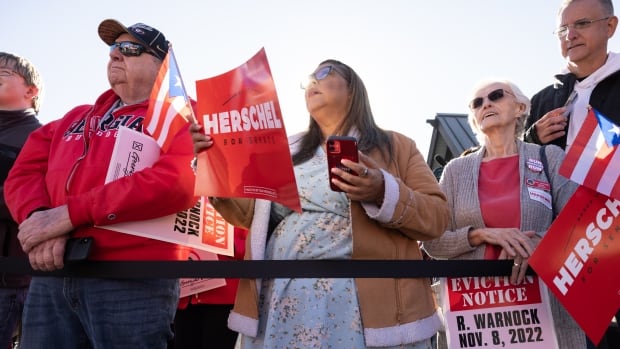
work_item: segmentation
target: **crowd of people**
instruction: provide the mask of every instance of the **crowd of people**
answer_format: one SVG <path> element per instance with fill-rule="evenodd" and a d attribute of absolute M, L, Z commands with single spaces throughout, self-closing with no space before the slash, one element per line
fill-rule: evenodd
<path fill-rule="evenodd" d="M 331 58 L 318 63 L 304 86 L 309 128 L 288 138 L 301 212 L 264 199 L 209 197 L 210 204 L 235 227 L 235 259 L 260 260 L 368 259 L 387 260 L 421 260 L 427 254 L 436 259 L 511 259 L 510 282 L 516 285 L 525 281 L 529 258 L 578 185 L 557 173 L 566 149 L 572 145 L 590 104 L 620 125 L 620 55 L 608 51 L 607 42 L 614 35 L 618 22 L 611 0 L 563 0 L 558 13 L 556 33 L 566 65 L 551 84 L 529 99 L 514 82 L 498 79 L 482 81 L 472 91 L 468 120 L 481 146 L 447 163 L 438 181 L 413 140 L 402 133 L 379 128 L 371 109 L 371 99 L 360 76 L 349 65 Z M 174 135 L 172 143 L 150 167 L 110 182 L 105 182 L 118 125 L 131 125 L 136 132 L 149 133 L 141 126 L 149 107 L 149 96 L 170 46 L 163 32 L 141 22 L 128 26 L 109 18 L 99 23 L 98 34 L 109 50 L 107 74 L 110 87 L 91 104 L 75 106 L 62 117 L 42 126 L 37 119 L 43 85 L 37 69 L 25 58 L 0 51 L 0 157 L 2 180 L 0 240 L 3 256 L 25 256 L 35 271 L 54 271 L 65 267 L 66 246 L 76 239 L 88 238 L 90 261 L 188 260 L 188 249 L 180 245 L 99 228 L 104 225 L 157 218 L 187 209 L 195 205 L 192 157 L 218 146 L 200 124 L 190 123 Z M 428 278 L 315 278 L 227 279 L 226 286 L 179 299 L 179 279 L 122 279 L 13 275 L 3 273 L 0 285 L 0 348 L 9 348 L 17 337 L 21 348 L 234 348 L 447 348 L 442 310 Z M 558 301 L 550 292 L 552 320 L 559 348 L 596 348 Z M 360 160 L 344 160 L 328 174 L 326 140 L 333 135 L 356 137 Z M 542 168 L 532 169 L 533 158 Z M 532 182 L 539 184 L 532 196 Z"/>

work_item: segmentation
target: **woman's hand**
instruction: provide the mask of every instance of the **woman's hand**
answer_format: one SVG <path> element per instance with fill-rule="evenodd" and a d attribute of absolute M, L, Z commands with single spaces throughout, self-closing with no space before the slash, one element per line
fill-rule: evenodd
<path fill-rule="evenodd" d="M 510 280 L 511 284 L 516 285 L 520 284 L 524 280 L 526 272 L 528 268 L 529 262 L 529 258 L 523 258 L 519 256 L 513 259 L 513 264 L 511 272 Z"/>
<path fill-rule="evenodd" d="M 360 162 L 354 162 L 344 158 L 341 163 L 348 168 L 359 174 L 357 175 L 348 173 L 338 168 L 332 168 L 331 172 L 336 175 L 342 178 L 346 183 L 337 179 L 331 180 L 335 185 L 344 191 L 349 198 L 354 201 L 373 202 L 380 206 L 384 197 L 385 186 L 383 174 L 378 165 L 373 159 L 358 151 Z"/>
<path fill-rule="evenodd" d="M 511 272 L 510 282 L 515 285 L 521 283 L 525 277 L 528 266 L 528 261 L 538 242 L 533 239 L 535 236 L 535 231 L 521 231 L 515 228 L 482 228 L 471 231 L 470 240 L 474 246 L 483 243 L 502 246 L 502 249 L 498 258 L 500 260 L 513 260 L 513 264 Z"/>
<path fill-rule="evenodd" d="M 214 142 L 211 136 L 204 134 L 203 130 L 203 126 L 199 124 L 193 124 L 189 126 L 189 131 L 191 135 L 193 144 L 194 156 L 212 146 Z"/>
<path fill-rule="evenodd" d="M 473 246 L 477 246 L 483 243 L 495 245 L 499 245 L 504 251 L 505 255 L 504 259 L 513 259 L 519 256 L 522 258 L 528 258 L 534 252 L 534 245 L 530 239 L 533 235 L 533 232 L 522 232 L 516 228 L 479 228 L 471 231 L 469 235 L 470 244 Z"/>

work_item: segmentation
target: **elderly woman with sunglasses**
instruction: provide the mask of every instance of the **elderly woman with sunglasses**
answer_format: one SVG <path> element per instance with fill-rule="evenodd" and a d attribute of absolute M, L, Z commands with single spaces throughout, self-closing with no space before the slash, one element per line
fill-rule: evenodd
<path fill-rule="evenodd" d="M 445 231 L 449 216 L 447 204 L 435 178 L 412 140 L 400 134 L 382 130 L 375 124 L 365 86 L 359 76 L 348 66 L 336 60 L 327 60 L 319 64 L 305 89 L 305 100 L 310 117 L 307 131 L 291 137 L 289 141 L 302 208 L 301 214 L 277 204 L 262 200 L 216 199 L 212 205 L 233 224 L 250 228 L 245 259 L 265 258 L 275 260 L 342 259 L 423 259 L 417 240 L 435 239 Z M 295 278 L 289 279 L 241 280 L 234 309 L 229 319 L 229 327 L 242 333 L 241 348 L 364 348 L 371 347 L 430 348 L 432 338 L 441 325 L 428 278 L 412 279 Z M 330 190 L 325 143 L 329 135 L 344 135 L 357 137 L 360 162 L 343 160 L 342 164 L 360 175 L 355 175 L 336 168 L 331 171 L 343 179 L 331 182 L 342 191 Z M 195 124 L 191 129 L 196 153 L 212 145 L 212 140 L 200 132 L 201 127 Z"/>
<path fill-rule="evenodd" d="M 562 149 L 551 144 L 543 149 L 547 161 L 541 159 L 541 146 L 520 141 L 524 122 L 530 108 L 530 101 L 517 86 L 508 81 L 486 81 L 476 87 L 469 106 L 470 110 L 468 120 L 482 147 L 471 154 L 457 158 L 446 165 L 439 184 L 447 196 L 451 211 L 451 221 L 448 229 L 440 238 L 422 243 L 424 248 L 432 257 L 439 259 L 514 259 L 510 279 L 511 284 L 518 284 L 523 281 L 528 265 L 528 259 L 553 221 L 555 213 L 559 212 L 576 189 L 576 185 L 557 173 L 564 156 Z M 550 292 L 552 314 L 560 348 L 585 348 L 585 338 L 579 327 Z M 445 339 L 440 336 L 439 347 L 445 347 Z"/>

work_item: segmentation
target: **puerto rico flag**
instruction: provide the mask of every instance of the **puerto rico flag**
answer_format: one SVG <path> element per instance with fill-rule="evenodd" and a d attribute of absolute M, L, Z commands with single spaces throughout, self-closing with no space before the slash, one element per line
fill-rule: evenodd
<path fill-rule="evenodd" d="M 169 52 L 163 61 L 149 99 L 149 107 L 144 122 L 144 126 L 150 135 L 154 138 L 161 148 L 163 152 L 166 152 L 172 140 L 178 131 L 188 122 L 189 118 L 193 118 L 192 111 L 179 71 L 174 54 L 170 46 Z"/>
<path fill-rule="evenodd" d="M 570 147 L 560 168 L 559 173 L 575 182 L 585 186 L 614 199 L 620 199 L 620 154 L 617 149 L 620 142 L 620 128 L 595 109 L 590 107 L 588 114 L 573 143 Z"/>

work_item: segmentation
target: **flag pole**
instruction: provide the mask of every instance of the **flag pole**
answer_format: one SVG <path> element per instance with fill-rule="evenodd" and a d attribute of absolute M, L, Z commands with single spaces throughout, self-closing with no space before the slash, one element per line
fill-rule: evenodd
<path fill-rule="evenodd" d="M 173 59 L 172 60 L 175 65 L 176 71 L 178 73 L 181 84 L 181 85 L 183 92 L 184 99 L 186 104 L 189 108 L 190 112 L 190 115 L 184 115 L 187 121 L 192 122 L 190 123 L 196 124 L 196 118 L 191 104 L 188 96 L 186 90 L 176 59 L 176 55 L 175 57 L 172 47 L 172 44 L 169 43 L 169 53 Z M 187 117 L 191 118 L 189 119 L 191 120 L 187 120 Z"/>

